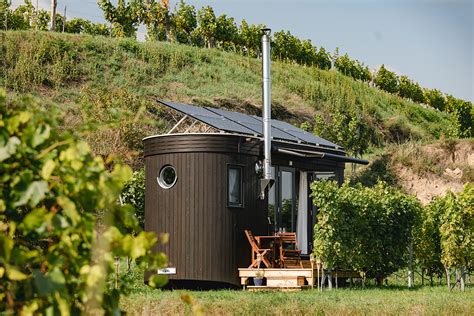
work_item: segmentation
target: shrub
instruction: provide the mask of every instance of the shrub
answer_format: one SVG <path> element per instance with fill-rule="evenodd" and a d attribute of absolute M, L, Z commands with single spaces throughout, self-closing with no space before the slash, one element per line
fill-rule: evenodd
<path fill-rule="evenodd" d="M 375 79 L 374 82 L 376 86 L 385 91 L 392 93 L 397 93 L 399 89 L 398 77 L 395 73 L 390 71 L 386 69 L 384 65 L 382 65 L 378 71 Z"/>
<path fill-rule="evenodd" d="M 125 185 L 121 195 L 123 202 L 131 205 L 134 207 L 135 215 L 138 220 L 141 227 L 144 228 L 145 210 L 145 172 L 143 168 L 134 172 L 132 179 L 128 181 Z"/>
<path fill-rule="evenodd" d="M 166 258 L 162 253 L 152 254 L 152 247 L 158 240 L 154 233 L 141 231 L 136 218 L 128 207 L 122 207 L 116 202 L 124 184 L 130 177 L 131 169 L 118 163 L 110 173 L 105 169 L 103 160 L 93 156 L 87 144 L 66 135 L 58 136 L 53 129 L 53 122 L 40 113 L 33 114 L 27 111 L 31 106 L 31 100 L 26 99 L 6 102 L 5 93 L 0 91 L 0 303 L 0 310 L 21 314 L 62 314 L 97 313 L 102 311 L 108 314 L 119 314 L 119 297 L 128 291 L 127 275 L 121 276 L 114 287 L 109 277 L 114 270 L 114 258 L 129 257 L 141 268 L 153 269 L 164 265 Z M 154 275 L 149 282 L 156 286 L 161 279 Z M 104 214 L 99 222 L 98 213 Z"/>
<path fill-rule="evenodd" d="M 382 182 L 371 188 L 365 188 L 360 185 L 352 187 L 346 182 L 341 188 L 334 182 L 323 182 L 313 182 L 311 188 L 314 205 L 318 208 L 317 224 L 315 226 L 314 252 L 316 257 L 322 259 L 326 267 L 353 269 L 362 273 L 366 276 L 376 277 L 379 281 L 383 278 L 405 266 L 408 247 L 411 241 L 412 231 L 417 221 L 421 205 L 414 197 L 408 196 Z"/>

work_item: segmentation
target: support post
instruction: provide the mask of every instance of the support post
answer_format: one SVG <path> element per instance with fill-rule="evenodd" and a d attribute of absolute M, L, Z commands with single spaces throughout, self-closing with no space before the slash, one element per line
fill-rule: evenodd
<path fill-rule="evenodd" d="M 330 268 L 332 267 L 328 268 L 328 286 L 329 290 L 332 290 L 332 268 Z"/>
<path fill-rule="evenodd" d="M 66 18 L 67 10 L 67 6 L 65 6 L 64 11 L 63 21 L 62 30 L 63 34 L 65 31 Z"/>
<path fill-rule="evenodd" d="M 413 268 L 413 240 L 411 235 L 410 239 L 408 247 L 409 247 L 408 251 L 409 251 L 408 273 L 408 288 L 412 288 L 413 286 L 414 281 Z"/>
<path fill-rule="evenodd" d="M 38 31 L 39 15 L 39 7 L 38 0 L 36 0 L 36 9 L 35 22 L 36 20 L 35 25 L 36 23 L 35 27 L 35 31 L 37 32 Z"/>

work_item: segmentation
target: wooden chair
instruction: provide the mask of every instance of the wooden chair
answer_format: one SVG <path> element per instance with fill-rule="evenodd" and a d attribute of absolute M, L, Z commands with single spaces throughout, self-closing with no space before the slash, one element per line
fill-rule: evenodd
<path fill-rule="evenodd" d="M 270 249 L 260 248 L 260 245 L 256 240 L 253 235 L 251 231 L 245 229 L 245 233 L 248 240 L 251 246 L 252 254 L 251 253 L 252 262 L 249 268 L 255 268 L 253 267 L 259 268 L 260 266 L 260 262 L 263 262 L 266 267 L 267 268 L 271 268 L 272 266 L 269 260 L 269 255 L 271 254 L 272 250 Z"/>
<path fill-rule="evenodd" d="M 280 256 L 281 266 L 285 269 L 286 260 L 296 260 L 300 267 L 303 268 L 301 257 L 301 250 L 298 249 L 297 238 L 296 233 L 292 232 L 287 232 L 283 233 L 279 233 L 282 242 L 282 246 L 280 248 Z M 290 248 L 285 248 L 285 245 L 289 245 Z"/>

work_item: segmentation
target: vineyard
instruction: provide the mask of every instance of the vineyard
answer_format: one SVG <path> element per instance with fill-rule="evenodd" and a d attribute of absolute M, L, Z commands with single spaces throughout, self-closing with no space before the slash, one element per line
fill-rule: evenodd
<path fill-rule="evenodd" d="M 314 254 L 337 281 L 338 269 L 351 269 L 362 276 L 347 289 L 319 292 L 311 290 L 299 293 L 253 293 L 230 291 L 197 292 L 156 290 L 167 281 L 154 275 L 147 286 L 143 284 L 143 271 L 166 266 L 166 254 L 151 251 L 156 245 L 167 242 L 168 236 L 143 231 L 144 201 L 143 137 L 166 132 L 171 123 L 156 98 L 261 115 L 259 30 L 263 25 L 236 24 L 233 18 L 215 15 L 210 6 L 197 10 L 183 1 L 173 10 L 156 1 L 119 1 L 117 6 L 106 0 L 98 1 L 112 27 L 80 19 L 66 20 L 56 13 L 55 32 L 45 32 L 52 15 L 44 10 L 36 12 L 30 1 L 12 11 L 8 1 L 0 0 L 0 23 L 12 31 L 0 31 L 0 91 L 0 313 L 42 314 L 117 313 L 143 314 L 209 313 L 214 314 L 321 314 L 473 314 L 471 283 L 474 248 L 474 198 L 472 154 L 473 104 L 423 87 L 404 76 L 399 76 L 382 66 L 374 73 L 363 64 L 336 50 L 333 54 L 285 31 L 273 33 L 272 91 L 273 117 L 289 122 L 345 147 L 351 155 L 369 157 L 372 163 L 364 170 L 346 170 L 347 182 L 340 186 L 332 182 L 316 182 L 311 185 L 313 202 L 319 210 L 315 231 Z M 408 171 L 423 179 L 436 176 L 456 179 L 423 200 L 403 172 Z M 147 42 L 139 43 L 133 37 L 140 22 L 147 26 Z M 456 192 L 446 189 L 455 182 Z"/>
<path fill-rule="evenodd" d="M 147 30 L 147 40 L 151 42 L 164 41 L 199 47 L 215 48 L 240 54 L 244 56 L 260 57 L 260 31 L 265 25 L 250 25 L 244 20 L 238 26 L 233 18 L 226 15 L 216 16 L 212 7 L 206 6 L 198 10 L 181 0 L 172 11 L 168 1 L 119 1 L 115 7 L 110 0 L 99 0 L 98 3 L 111 27 L 104 24 L 97 24 L 78 18 L 66 21 L 60 14 L 54 13 L 54 20 L 48 11 L 42 10 L 36 11 L 30 0 L 25 0 L 25 3 L 14 10 L 10 9 L 8 0 L 2 0 L 0 6 L 0 24 L 5 26 L 5 30 L 48 30 L 49 21 L 54 21 L 54 31 L 60 32 L 110 36 L 120 38 L 135 37 L 139 25 L 143 23 Z M 465 101 L 443 93 L 436 89 L 425 89 L 405 76 L 399 76 L 382 65 L 379 69 L 372 71 L 360 61 L 351 59 L 348 54 L 340 55 L 338 47 L 332 55 L 323 47 L 317 48 L 308 40 L 302 40 L 287 31 L 279 31 L 274 34 L 272 41 L 272 56 L 274 60 L 314 67 L 324 70 L 333 69 L 358 81 L 365 82 L 382 90 L 450 114 L 455 126 L 451 134 L 457 137 L 472 137 L 474 132 L 472 125 L 474 109 L 471 102 Z"/>

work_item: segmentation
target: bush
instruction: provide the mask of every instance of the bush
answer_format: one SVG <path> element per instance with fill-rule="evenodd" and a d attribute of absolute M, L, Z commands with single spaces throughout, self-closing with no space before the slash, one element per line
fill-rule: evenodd
<path fill-rule="evenodd" d="M 375 85 L 381 89 L 388 92 L 393 93 L 397 93 L 399 89 L 399 84 L 397 75 L 393 72 L 390 71 L 386 69 L 384 65 L 382 65 L 378 71 L 374 81 Z"/>
<path fill-rule="evenodd" d="M 119 314 L 119 297 L 128 291 L 127 275 L 117 278 L 115 287 L 109 276 L 114 270 L 114 258 L 129 257 L 141 268 L 153 269 L 164 265 L 166 258 L 162 253 L 152 254 L 152 247 L 158 240 L 154 233 L 141 231 L 136 218 L 128 207 L 121 207 L 117 200 L 125 182 L 131 177 L 131 169 L 116 163 L 111 173 L 107 172 L 101 159 L 92 155 L 87 144 L 68 136 L 58 136 L 53 129 L 53 122 L 40 113 L 34 115 L 26 110 L 31 108 L 31 100 L 25 99 L 7 103 L 4 92 L 0 92 L 0 301 L 0 310 L 17 314 L 62 314 L 97 313 L 103 311 L 108 314 Z M 161 279 L 154 275 L 149 282 L 156 286 Z M 99 222 L 98 213 L 104 214 Z"/>
<path fill-rule="evenodd" d="M 351 269 L 361 272 L 364 276 L 377 278 L 380 282 L 383 278 L 405 266 L 408 247 L 411 241 L 412 230 L 416 223 L 421 206 L 418 200 L 386 185 L 383 181 L 371 188 L 365 188 L 360 185 L 352 187 L 346 182 L 341 188 L 334 182 L 321 182 L 315 181 L 311 186 L 313 202 L 318 209 L 317 223 L 315 227 L 314 254 L 323 261 L 326 267 Z"/>
<path fill-rule="evenodd" d="M 472 270 L 474 262 L 474 206 L 474 186 L 468 182 L 465 186 L 463 191 L 457 194 L 449 192 L 443 197 L 435 198 L 425 209 L 422 216 L 422 223 L 416 235 L 415 243 L 416 255 L 421 267 L 431 275 L 434 273 L 441 274 L 443 266 L 449 276 L 451 268 L 467 271 Z M 448 287 L 450 285 L 448 276 Z"/>
<path fill-rule="evenodd" d="M 135 215 L 139 222 L 140 227 L 144 228 L 145 212 L 145 172 L 143 168 L 138 171 L 135 171 L 131 180 L 126 183 L 123 190 L 121 195 L 123 202 L 131 205 L 134 207 Z"/>

